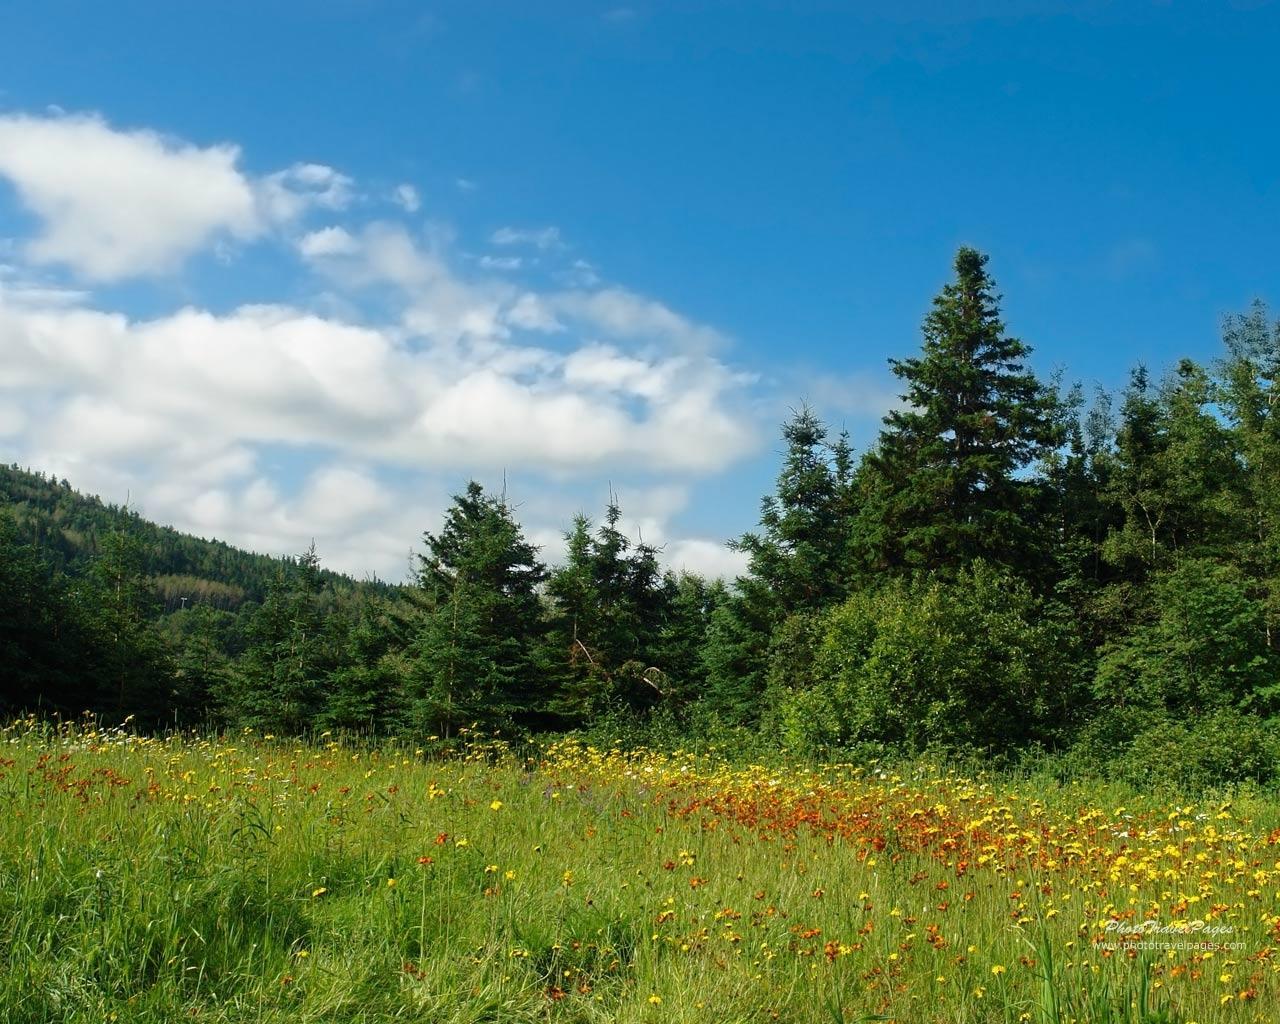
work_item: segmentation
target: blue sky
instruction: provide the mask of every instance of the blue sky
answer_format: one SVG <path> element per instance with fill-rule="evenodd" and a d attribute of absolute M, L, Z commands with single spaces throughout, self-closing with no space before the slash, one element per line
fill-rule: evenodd
<path fill-rule="evenodd" d="M 1011 330 L 1034 346 L 1037 369 L 1116 387 L 1137 360 L 1161 368 L 1179 356 L 1213 357 L 1220 316 L 1273 294 L 1280 209 L 1280 141 L 1273 129 L 1280 8 L 1272 4 L 911 3 L 419 4 L 351 1 L 304 5 L 43 4 L 7 13 L 0 41 L 0 258 L 0 450 L 177 525 L 267 550 L 294 550 L 312 536 L 331 565 L 392 576 L 466 476 L 507 483 L 531 532 L 555 555 L 555 536 L 576 510 L 598 511 L 611 484 L 645 537 L 666 543 L 671 562 L 720 572 L 735 565 L 718 543 L 750 526 L 775 470 L 778 422 L 804 398 L 865 445 L 894 391 L 885 360 L 917 346 L 919 322 L 961 243 L 990 252 Z"/>

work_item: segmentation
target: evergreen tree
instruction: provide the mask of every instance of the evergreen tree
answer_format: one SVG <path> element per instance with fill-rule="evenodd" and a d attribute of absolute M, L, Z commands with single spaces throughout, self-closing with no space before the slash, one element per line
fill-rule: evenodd
<path fill-rule="evenodd" d="M 619 702 L 635 711 L 643 709 L 665 695 L 669 669 L 663 662 L 663 640 L 677 583 L 662 576 L 655 548 L 642 542 L 633 545 L 619 528 L 622 512 L 616 500 L 610 500 L 603 523 L 593 535 L 590 520 L 579 514 L 566 538 L 566 563 L 552 572 L 547 587 L 550 610 L 547 663 L 557 677 L 556 709 L 565 722 L 580 723 L 607 704 Z"/>
<path fill-rule="evenodd" d="M 173 708 L 177 722 L 189 724 L 207 722 L 215 713 L 214 703 L 227 689 L 231 670 L 228 659 L 223 652 L 219 634 L 230 616 L 206 604 L 197 604 L 183 612 L 182 635 L 175 645 L 173 695 Z"/>
<path fill-rule="evenodd" d="M 970 248 L 960 248 L 954 262 L 956 278 L 937 297 L 923 327 L 924 341 L 921 356 L 891 361 L 893 372 L 905 382 L 904 407 L 888 414 L 876 450 L 868 455 L 867 466 L 877 478 L 860 513 L 857 534 L 864 559 L 871 568 L 944 570 L 950 573 L 980 557 L 1025 572 L 1042 562 L 1045 547 L 1036 522 L 1040 482 L 1025 476 L 1025 471 L 1061 442 L 1055 398 L 1023 363 L 1030 348 L 1005 333 L 994 284 L 986 269 L 987 257 Z"/>
<path fill-rule="evenodd" d="M 250 644 L 241 662 L 228 699 L 230 718 L 268 730 L 295 735 L 310 726 L 323 704 L 322 682 L 331 668 L 332 654 L 325 635 L 322 602 L 323 580 L 314 544 L 293 565 L 281 560 L 275 577 L 269 583 L 265 600 L 249 622 Z"/>
<path fill-rule="evenodd" d="M 790 617 L 804 618 L 844 598 L 850 585 L 849 539 L 851 517 L 858 485 L 847 437 L 843 434 L 831 445 L 826 428 L 811 409 L 802 406 L 782 428 L 786 450 L 774 493 L 762 499 L 760 532 L 747 533 L 730 546 L 749 555 L 747 573 L 737 580 L 737 592 L 716 608 L 710 619 L 704 662 L 707 678 L 707 708 L 733 722 L 755 722 L 769 678 L 771 654 L 778 663 L 772 675 L 788 671 L 782 664 L 793 652 L 793 644 L 774 645 L 773 637 Z M 803 631 L 792 627 L 784 632 L 790 639 L 802 635 Z"/>
<path fill-rule="evenodd" d="M 852 459 L 847 439 L 843 434 L 834 445 L 828 443 L 828 430 L 808 407 L 803 407 L 782 427 L 786 450 L 775 493 L 762 499 L 761 533 L 747 533 L 732 546 L 750 556 L 747 589 L 768 591 L 768 600 L 781 616 L 823 608 L 847 594 L 847 543 L 853 486 Z"/>
<path fill-rule="evenodd" d="M 73 715 L 96 706 L 97 693 L 85 668 L 92 663 L 79 622 L 72 618 L 65 586 L 35 546 L 23 542 L 11 515 L 0 511 L 0 713 L 41 710 Z"/>
<path fill-rule="evenodd" d="M 323 709 L 318 722 L 328 728 L 380 734 L 394 731 L 401 723 L 404 698 L 403 690 L 405 666 L 399 652 L 404 642 L 406 624 L 390 601 L 374 596 L 359 598 L 357 609 L 340 614 L 341 634 L 337 644 L 336 663 L 326 683 Z"/>
<path fill-rule="evenodd" d="M 166 647 L 150 623 L 155 613 L 155 598 L 142 569 L 144 554 L 140 540 L 134 535 L 113 531 L 105 536 L 89 572 L 73 592 L 86 627 L 93 639 L 97 659 L 87 669 L 96 677 L 98 688 L 97 708 L 118 719 L 134 717 L 143 723 L 158 724 L 172 719 L 172 668 Z"/>
<path fill-rule="evenodd" d="M 1109 531 L 1103 553 L 1133 581 L 1143 581 L 1153 572 L 1172 567 L 1183 557 L 1203 557 L 1223 553 L 1232 545 L 1233 495 L 1237 493 L 1239 468 L 1227 430 L 1210 408 L 1214 393 L 1207 373 L 1192 361 L 1182 359 L 1175 374 L 1154 394 L 1145 369 L 1138 367 L 1125 394 L 1114 462 L 1109 482 L 1109 496 L 1117 510 L 1119 523 Z"/>
<path fill-rule="evenodd" d="M 489 726 L 536 725 L 546 713 L 547 696 L 544 675 L 538 671 L 536 655 L 542 627 L 538 588 L 546 574 L 535 547 L 526 541 L 505 500 L 487 495 L 474 480 L 462 495 L 456 495 L 440 534 L 425 534 L 426 554 L 420 556 L 418 583 L 427 607 L 414 647 L 410 682 L 410 719 L 416 729 L 447 736 L 475 721 Z"/>

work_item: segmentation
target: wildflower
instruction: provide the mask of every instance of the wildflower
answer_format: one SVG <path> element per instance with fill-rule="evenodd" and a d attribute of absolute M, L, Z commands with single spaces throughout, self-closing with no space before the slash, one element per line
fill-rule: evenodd
<path fill-rule="evenodd" d="M 503 805 L 502 801 L 494 799 L 489 806 L 491 810 L 496 812 L 502 809 Z"/>
<path fill-rule="evenodd" d="M 663 1001 L 661 997 L 655 993 L 656 994 L 651 994 L 648 998 L 648 1002 L 652 1005 L 661 1005 Z"/>
<path fill-rule="evenodd" d="M 991 974 L 998 976 L 1002 974 L 1006 973 L 1006 968 L 1002 965 L 993 965 L 991 969 Z"/>
<path fill-rule="evenodd" d="M 396 887 L 397 883 L 397 879 L 391 877 L 386 880 L 386 885 L 388 888 L 392 888 Z"/>
<path fill-rule="evenodd" d="M 317 888 L 313 890 L 311 896 L 313 899 L 318 898 L 323 895 L 327 893 L 327 888 L 322 886 Z"/>

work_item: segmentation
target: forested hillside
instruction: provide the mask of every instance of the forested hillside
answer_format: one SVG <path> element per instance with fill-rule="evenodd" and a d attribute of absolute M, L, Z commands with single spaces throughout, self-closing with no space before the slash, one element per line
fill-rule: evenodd
<path fill-rule="evenodd" d="M 1064 772 L 1112 770 L 1141 783 L 1158 762 L 1166 782 L 1192 787 L 1277 776 L 1280 697 L 1280 330 L 1261 305 L 1225 321 L 1221 357 L 1206 367 L 1185 358 L 1166 368 L 1137 368 L 1119 396 L 1048 384 L 1030 370 L 1028 346 L 1005 330 L 985 255 L 960 249 L 952 281 L 932 303 L 916 353 L 891 362 L 905 398 L 864 453 L 802 406 L 782 429 L 786 450 L 774 493 L 763 499 L 759 530 L 734 542 L 750 558 L 748 573 L 730 584 L 662 571 L 659 552 L 622 534 L 617 504 L 567 525 L 565 563 L 545 566 L 504 500 L 471 483 L 424 538 L 416 581 L 405 588 L 358 586 L 322 570 L 314 551 L 281 562 L 182 535 L 76 495 L 68 485 L 11 469 L 2 475 L 8 513 L 0 530 L 0 647 L 6 710 L 93 711 L 150 723 L 209 724 L 281 732 L 344 728 L 448 738 L 477 725 L 513 733 L 593 727 L 701 737 L 735 734 L 811 756 L 905 756 L 935 749 L 1009 759 L 1044 755 Z"/>
<path fill-rule="evenodd" d="M 82 574 L 101 553 L 105 538 L 115 533 L 130 536 L 138 542 L 141 571 L 152 580 L 166 612 L 192 602 L 233 611 L 246 601 L 261 602 L 278 567 L 278 558 L 246 552 L 219 540 L 199 538 L 147 521 L 130 508 L 103 503 L 98 497 L 78 493 L 70 482 L 14 466 L 0 466 L 0 506 L 11 514 L 22 538 L 38 547 L 51 568 L 63 573 Z M 337 584 L 339 575 L 325 572 L 325 576 Z"/>

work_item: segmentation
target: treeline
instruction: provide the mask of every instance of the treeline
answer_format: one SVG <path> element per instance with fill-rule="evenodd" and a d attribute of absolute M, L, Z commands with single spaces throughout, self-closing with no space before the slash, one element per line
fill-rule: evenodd
<path fill-rule="evenodd" d="M 516 732 L 647 725 L 705 737 L 722 726 L 749 731 L 759 742 L 814 756 L 890 756 L 940 750 L 1008 760 L 1033 754 L 1064 771 L 1104 771 L 1192 786 L 1275 778 L 1280 769 L 1280 654 L 1280 330 L 1261 305 L 1226 321 L 1222 356 L 1208 367 L 1183 359 L 1158 381 L 1139 367 L 1118 397 L 1040 380 L 1027 365 L 1028 347 L 1006 332 L 984 255 L 960 249 L 953 280 L 934 301 L 917 355 L 890 362 L 904 393 L 873 445 L 860 454 L 803 408 L 783 428 L 786 450 L 774 493 L 763 500 L 759 530 L 736 541 L 750 567 L 732 586 L 662 571 L 656 549 L 629 541 L 613 500 L 597 524 L 579 516 L 568 531 L 565 562 L 549 569 L 523 535 L 510 504 L 473 483 L 455 499 L 439 532 L 426 534 L 413 586 L 357 588 L 321 571 L 315 553 L 274 564 L 258 595 L 232 575 L 219 582 L 247 593 L 234 612 L 214 593 L 159 616 L 159 594 L 180 568 L 153 569 L 127 535 L 110 535 L 83 571 L 68 571 L 39 539 L 11 524 L 1 532 L 0 660 L 10 669 L 6 705 L 74 713 L 84 708 L 150 722 L 213 723 L 282 732 L 338 727 L 446 738 L 474 725 Z"/>

